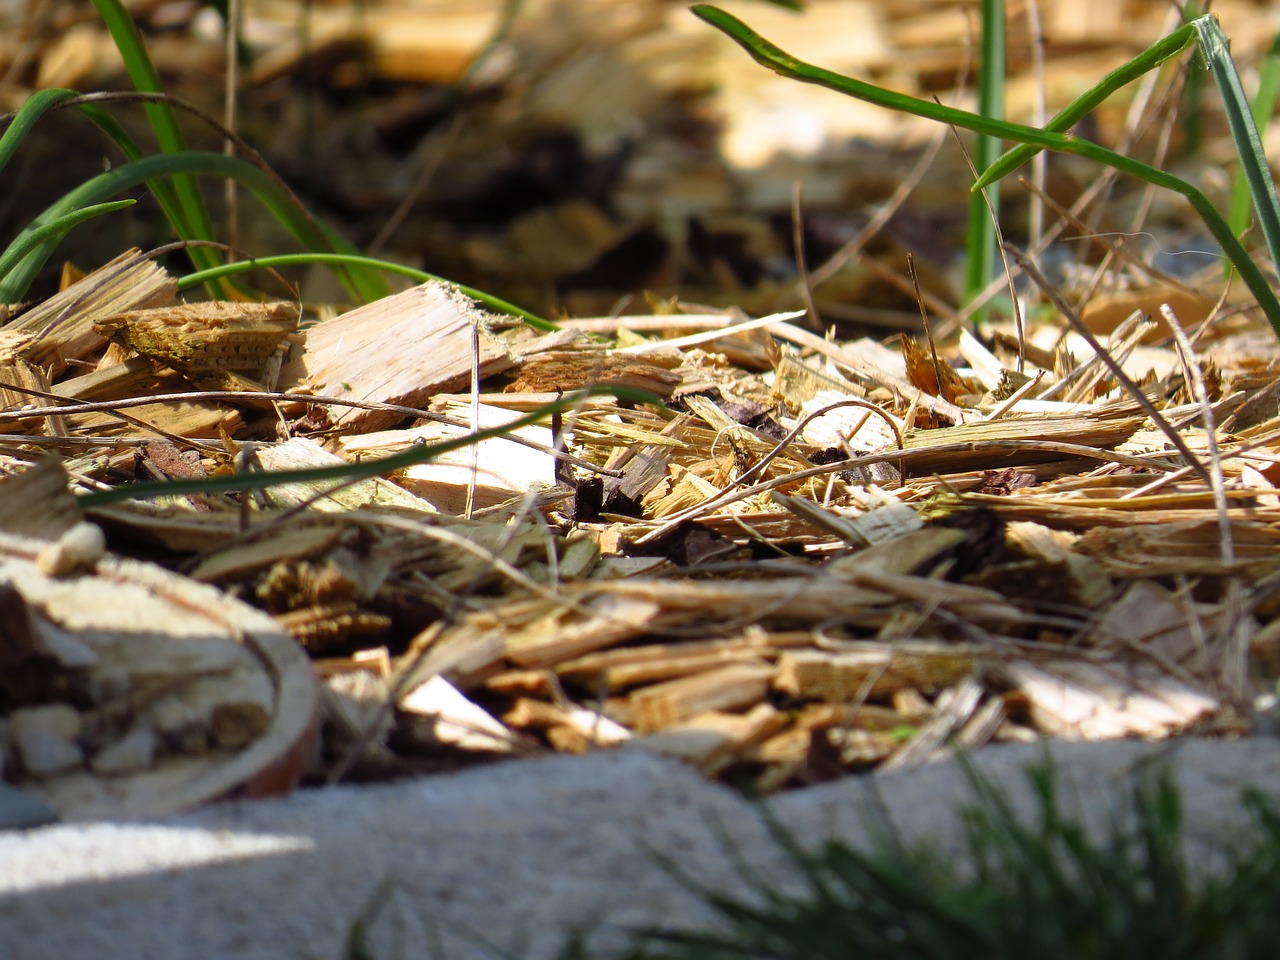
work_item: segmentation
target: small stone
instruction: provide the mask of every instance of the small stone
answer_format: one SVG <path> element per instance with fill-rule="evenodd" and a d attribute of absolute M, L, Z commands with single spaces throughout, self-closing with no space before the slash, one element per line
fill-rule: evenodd
<path fill-rule="evenodd" d="M 53 776 L 79 767 L 83 762 L 83 751 L 76 743 L 45 730 L 33 729 L 16 736 L 14 744 L 25 771 L 31 776 L 40 778 Z"/>
<path fill-rule="evenodd" d="M 83 752 L 76 740 L 84 725 L 79 713 L 66 704 L 51 704 L 17 710 L 10 716 L 10 736 L 12 745 L 26 772 L 33 777 L 48 777 L 79 767 L 83 762 Z"/>
<path fill-rule="evenodd" d="M 90 760 L 90 768 L 96 773 L 103 775 L 122 775 L 150 768 L 155 756 L 157 741 L 156 733 L 148 727 L 136 727 L 121 739 L 97 752 Z"/>
<path fill-rule="evenodd" d="M 270 723 L 270 716 L 260 703 L 249 702 L 219 704 L 213 710 L 211 721 L 211 730 L 214 742 L 221 748 L 240 748 L 246 746 L 265 732 Z"/>
<path fill-rule="evenodd" d="M 76 572 L 92 570 L 105 554 L 105 537 L 100 527 L 83 520 L 73 526 L 60 536 L 58 540 L 42 549 L 36 559 L 36 567 L 49 577 L 64 577 Z"/>
<path fill-rule="evenodd" d="M 21 708 L 13 711 L 10 716 L 10 733 L 15 739 L 27 732 L 38 730 L 70 740 L 77 738 L 83 730 L 83 720 L 79 712 L 66 703 L 53 703 L 39 706 Z"/>
<path fill-rule="evenodd" d="M 0 830 L 29 829 L 56 822 L 59 818 L 58 813 L 40 798 L 29 792 L 5 783 L 0 783 Z"/>

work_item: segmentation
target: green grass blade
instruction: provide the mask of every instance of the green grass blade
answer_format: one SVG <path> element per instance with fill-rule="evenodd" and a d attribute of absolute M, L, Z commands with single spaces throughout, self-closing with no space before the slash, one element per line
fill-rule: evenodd
<path fill-rule="evenodd" d="M 1045 148 L 1058 149 L 1065 138 L 1058 135 L 982 116 L 938 103 L 883 88 L 818 67 L 795 58 L 752 30 L 736 17 L 712 5 L 698 4 L 691 8 L 692 13 L 730 37 L 760 64 L 787 78 L 822 86 L 870 103 L 968 129 L 980 134 L 1010 140 L 1035 143 Z"/>
<path fill-rule="evenodd" d="M 0 138 L 0 171 L 6 166 L 35 124 L 46 113 L 60 104 L 77 96 L 77 91 L 59 88 L 50 88 L 38 91 L 30 96 L 17 112 L 8 117 L 8 124 Z"/>
<path fill-rule="evenodd" d="M 342 482 L 374 477 L 432 460 L 451 451 L 465 448 L 484 440 L 498 438 L 578 404 L 586 397 L 608 395 L 634 403 L 647 403 L 660 407 L 664 405 L 660 398 L 646 391 L 620 386 L 591 386 L 567 394 L 508 423 L 435 443 L 409 449 L 381 459 L 368 459 L 340 466 L 257 473 L 247 473 L 193 480 L 177 480 L 140 483 L 80 495 L 79 503 L 87 507 L 134 499 L 204 493 L 217 493 L 260 489 L 289 483 Z"/>
<path fill-rule="evenodd" d="M 1000 186 L 998 180 L 983 192 L 975 191 L 969 196 L 966 241 L 967 265 L 965 297 L 971 302 L 987 287 L 994 275 L 996 256 L 996 229 L 1000 208 Z M 979 67 L 978 112 L 981 116 L 999 120 L 1004 118 L 1005 38 L 1005 0 L 982 0 L 981 58 Z M 973 161 L 978 171 L 984 170 L 1000 156 L 1003 147 L 999 138 L 981 134 L 975 143 Z M 989 311 L 984 305 L 974 316 L 974 323 L 981 325 Z"/>
<path fill-rule="evenodd" d="M 48 112 L 76 99 L 80 94 L 73 90 L 51 88 L 34 93 L 13 116 L 0 141 L 0 169 L 4 168 L 36 122 Z M 128 160 L 138 159 L 144 154 L 122 125 L 109 113 L 97 105 L 81 103 L 76 105 L 77 109 L 100 128 L 117 146 Z M 168 185 L 158 181 L 151 185 L 156 196 L 171 223 L 181 223 L 180 209 L 176 195 Z"/>
<path fill-rule="evenodd" d="M 1280 265 L 1280 204 L 1259 133 L 1229 50 L 1229 45 L 1214 16 L 1205 15 L 1191 22 L 1198 32 L 1202 52 L 1218 87 L 1230 131 L 1253 202 L 1256 215 L 1268 248 L 1273 265 Z"/>
<path fill-rule="evenodd" d="M 758 62 L 783 76 L 821 86 L 871 103 L 961 127 L 979 133 L 1042 148 L 1084 156 L 1147 183 L 1185 195 L 1239 273 L 1275 331 L 1280 335 L 1280 300 L 1221 215 L 1202 193 L 1186 181 L 1082 138 L 1047 129 L 1036 128 L 982 116 L 888 90 L 808 64 L 789 55 L 726 12 L 707 5 L 693 6 L 692 12 L 736 41 Z M 989 181 L 993 172 L 989 167 L 975 186 L 976 190 Z M 1006 164 L 1009 153 L 995 166 Z"/>
<path fill-rule="evenodd" d="M 29 233 L 74 210 L 102 202 L 120 192 L 160 178 L 178 175 L 206 175 L 236 180 L 252 192 L 266 208 L 304 244 L 314 249 L 330 248 L 331 239 L 296 203 L 292 197 L 261 169 L 239 158 L 208 152 L 188 151 L 178 154 L 143 157 L 129 162 L 95 177 L 73 189 L 44 211 L 14 242 L 23 242 Z M 34 248 L 0 283 L 0 302 L 16 302 L 52 253 L 57 240 L 47 240 Z M 363 280 L 357 294 L 367 289 L 373 292 L 372 300 L 383 285 Z"/>
<path fill-rule="evenodd" d="M 467 296 L 496 312 L 520 318 L 536 329 L 551 331 L 561 329 L 558 325 L 502 299 L 471 287 L 454 283 L 446 278 L 390 261 L 353 254 L 313 252 L 267 256 L 224 264 L 186 276 L 179 281 L 178 288 L 182 290 L 225 276 L 230 276 L 262 269 L 273 269 L 297 265 L 326 264 L 362 269 L 378 270 L 407 277 L 418 282 L 438 281 L 450 284 Z"/>
<path fill-rule="evenodd" d="M 136 200 L 128 199 L 92 205 L 66 214 L 24 233 L 0 255 L 0 280 L 4 277 L 39 246 L 51 240 L 58 240 L 76 225 L 90 219 L 135 205 Z"/>
<path fill-rule="evenodd" d="M 356 263 L 358 251 L 345 237 L 311 215 L 283 181 L 276 177 L 259 157 L 253 155 L 246 158 L 277 183 L 280 195 L 288 195 L 288 205 L 302 218 L 311 222 L 315 229 L 314 238 L 321 238 L 321 249 L 312 248 L 315 253 L 334 253 L 351 257 L 349 261 L 335 260 L 327 261 L 342 267 L 340 275 L 348 289 L 366 303 L 387 295 L 388 289 L 377 273 Z M 142 159 L 143 154 L 129 135 L 113 116 L 94 103 L 77 103 L 76 107 L 103 130 L 130 160 Z M 162 179 L 149 181 L 148 185 L 171 224 L 180 223 L 181 216 L 177 197 L 169 183 Z M 237 271 L 219 271 L 220 264 L 216 262 L 196 274 L 207 277 L 206 282 L 213 285 L 222 277 L 234 275 Z"/>
<path fill-rule="evenodd" d="M 1252 115 L 1260 137 L 1264 135 L 1280 93 L 1280 34 L 1277 34 L 1269 51 L 1264 59 L 1260 70 L 1259 85 L 1252 104 Z M 1248 182 L 1241 167 L 1234 178 L 1232 195 L 1227 220 L 1237 237 L 1242 237 L 1250 224 L 1251 198 Z"/>
<path fill-rule="evenodd" d="M 1097 84 L 1085 91 L 1045 124 L 1043 129 L 1050 132 L 1065 133 L 1117 91 L 1187 49 L 1196 42 L 1196 30 L 1191 24 L 1187 24 L 1153 44 L 1145 51 L 1108 74 Z M 981 188 L 1010 174 L 1032 158 L 1041 148 L 1025 142 L 1011 149 L 995 163 L 987 167 L 979 178 L 976 187 Z"/>
<path fill-rule="evenodd" d="M 122 58 L 130 78 L 136 89 L 146 92 L 163 92 L 163 86 L 135 23 L 121 0 L 92 0 Z M 194 178 L 180 175 L 173 180 L 180 213 L 174 227 L 184 239 L 213 240 L 213 233 L 206 208 Z M 166 153 L 178 153 L 187 149 L 181 129 L 173 110 L 165 103 L 148 103 L 144 107 L 160 150 Z M 189 252 L 198 267 L 208 267 L 217 262 L 217 256 L 210 248 L 196 247 Z"/>

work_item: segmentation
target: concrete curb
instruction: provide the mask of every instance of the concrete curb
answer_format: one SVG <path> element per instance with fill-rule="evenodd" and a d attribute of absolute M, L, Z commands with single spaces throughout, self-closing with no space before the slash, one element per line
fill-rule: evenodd
<path fill-rule="evenodd" d="M 664 856 L 701 882 L 726 891 L 743 890 L 733 852 L 760 874 L 786 882 L 795 872 L 771 839 L 756 806 L 675 763 L 632 750 L 507 764 L 393 785 L 306 791 L 282 800 L 222 805 L 154 822 L 65 824 L 0 834 L 0 943 L 11 960 L 238 958 L 343 958 L 350 926 L 361 919 L 377 958 L 553 958 L 570 929 L 590 927 L 595 956 L 617 951 L 637 926 L 705 924 L 709 913 L 658 862 Z M 1135 772 L 1168 761 L 1183 791 L 1188 823 L 1209 839 L 1231 836 L 1247 824 L 1238 796 L 1245 785 L 1280 793 L 1280 741 L 1258 739 L 1235 742 L 1056 744 L 1050 749 L 1066 799 L 1078 803 L 1091 824 L 1104 824 Z M 878 793 L 904 832 L 942 844 L 958 843 L 956 811 L 973 794 L 956 763 L 853 779 L 781 796 L 770 803 L 778 819 L 805 841 L 839 836 L 853 843 L 866 843 L 865 805 Z M 1020 809 L 1030 806 L 1023 769 L 1046 753 L 1042 747 L 996 747 L 975 757 L 980 772 L 1004 785 Z"/>

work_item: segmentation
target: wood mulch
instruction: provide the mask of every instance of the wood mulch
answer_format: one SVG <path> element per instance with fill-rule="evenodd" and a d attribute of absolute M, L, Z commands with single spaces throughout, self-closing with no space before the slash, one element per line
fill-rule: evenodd
<path fill-rule="evenodd" d="M 591 59 L 587 42 L 515 39 L 542 53 L 497 70 L 460 128 L 434 127 L 413 149 L 444 156 L 384 249 L 561 318 L 551 333 L 485 311 L 444 283 L 413 287 L 359 308 L 330 307 L 320 295 L 268 303 L 180 303 L 173 274 L 135 249 L 11 313 L 0 334 L 0 532 L 45 543 L 0 552 L 56 581 L 135 577 L 117 555 L 166 571 L 153 590 L 192 608 L 211 586 L 224 601 L 266 613 L 307 652 L 320 697 L 291 693 L 287 709 L 307 714 L 254 769 L 219 776 L 205 798 L 263 785 L 264 765 L 290 783 L 390 777 L 499 758 L 604 749 L 648 749 L 681 758 L 711 777 L 767 792 L 1008 741 L 1249 734 L 1255 702 L 1280 676 L 1278 609 L 1280 379 L 1275 336 L 1212 268 L 1193 276 L 1159 271 L 1102 237 L 1055 276 L 1072 321 L 1020 286 L 1026 317 L 971 324 L 951 288 L 955 247 L 938 225 L 965 188 L 952 174 L 912 179 L 924 199 L 888 196 L 925 149 L 911 123 L 868 152 L 882 182 L 851 196 L 839 152 L 755 157 L 766 121 L 738 102 L 713 165 L 689 97 L 691 71 L 739 63 L 726 51 L 659 70 L 704 41 L 668 4 L 613 4 L 583 28 L 618 32 L 614 56 Z M 238 756 L 286 710 L 281 683 L 298 665 L 184 662 L 159 667 L 154 647 L 83 646 L 60 640 L 70 621 L 24 573 L 14 578 L 25 614 L 0 651 L 0 713 L 68 706 L 39 729 L 73 746 L 29 761 L 19 736 L 35 719 L 5 726 L 4 776 L 80 812 L 116 803 L 150 812 L 157 787 L 112 793 L 114 784 L 164 766 Z M 497 427 L 583 386 L 647 390 L 660 404 L 588 395 L 557 419 L 529 425 L 378 477 L 118 502 L 81 510 L 64 491 L 367 461 Z M 494 163 L 467 171 L 468 157 L 519 141 L 506 171 L 528 166 L 553 104 L 567 111 L 554 157 L 579 151 L 581 186 L 625 136 L 609 124 L 663 117 L 670 127 L 633 145 L 596 196 L 574 188 L 488 222 L 477 214 L 505 181 Z M 393 75 L 394 51 L 324 24 L 348 8 L 318 6 L 314 40 L 334 86 L 356 82 L 351 49 L 378 51 L 380 123 L 471 64 L 492 26 L 429 31 L 470 51 L 445 79 Z M 921 90 L 960 69 L 963 44 L 937 41 L 950 5 L 901 3 L 878 24 L 880 79 Z M 388 222 L 390 198 L 372 195 L 405 171 L 384 138 L 361 176 L 337 163 L 326 189 L 352 219 Z M 802 174 L 811 200 L 812 307 L 797 274 L 767 266 L 792 258 L 790 182 Z M 1055 64 L 1078 56 L 1077 74 L 1125 50 L 1056 22 Z M 304 69 L 285 46 L 255 62 L 252 89 L 261 97 Z M 834 219 L 824 211 L 874 201 L 898 219 Z M 383 39 L 417 37 L 414 16 L 438 26 L 446 14 L 427 4 Z M 1101 234 L 1142 198 L 1122 192 L 1091 230 Z M 903 259 L 914 248 L 928 322 L 921 321 Z M 415 234 L 451 193 L 473 205 Z M 1185 226 L 1186 215 L 1157 197 L 1152 218 Z M 82 518 L 105 533 L 106 559 L 87 546 Z M 1056 190 L 1080 195 L 1077 168 L 1062 165 Z M 1125 119 L 1105 113 L 1098 136 L 1119 138 Z M 622 63 L 659 85 L 620 83 Z M 661 255 L 644 259 L 643 231 L 661 239 Z M 564 91 L 608 91 L 580 101 Z"/>

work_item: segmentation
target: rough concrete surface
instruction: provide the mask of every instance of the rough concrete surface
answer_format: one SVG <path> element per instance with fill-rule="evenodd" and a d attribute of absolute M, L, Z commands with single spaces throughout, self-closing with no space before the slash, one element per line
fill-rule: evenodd
<path fill-rule="evenodd" d="M 377 960 L 553 957 L 570 929 L 589 927 L 594 955 L 608 956 L 639 926 L 705 924 L 710 916 L 660 861 L 666 857 L 697 880 L 721 890 L 743 890 L 735 857 L 780 882 L 792 875 L 788 860 L 771 840 L 756 805 L 676 764 L 635 750 L 507 764 L 391 785 L 304 791 L 286 799 L 222 805 L 155 822 L 71 824 L 0 833 L 0 958 L 11 960 L 214 958 L 327 960 L 345 956 L 347 934 L 362 920 Z M 1090 823 L 1106 824 L 1135 772 L 1167 762 L 1182 787 L 1190 828 L 1209 837 L 1233 837 L 1248 825 L 1239 792 L 1251 784 L 1274 796 L 1280 792 L 1280 741 L 1262 738 L 1235 742 L 1056 744 L 1051 749 L 1065 800 L 1079 803 Z M 941 844 L 958 843 L 957 811 L 973 794 L 958 764 L 946 762 L 910 771 L 849 779 L 781 796 L 770 802 L 776 819 L 805 841 L 837 836 L 856 844 L 867 842 L 867 802 L 877 796 L 906 833 Z M 983 775 L 1006 786 L 1021 809 L 1030 808 L 1023 768 L 1044 757 L 1044 747 L 989 747 L 974 758 Z"/>

